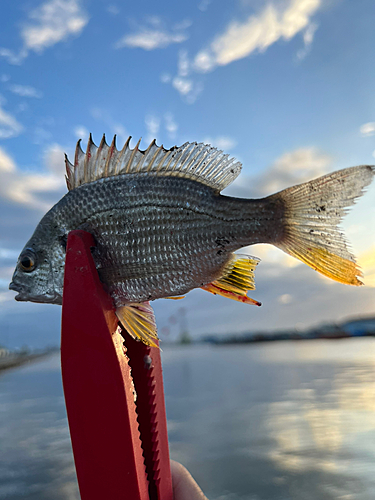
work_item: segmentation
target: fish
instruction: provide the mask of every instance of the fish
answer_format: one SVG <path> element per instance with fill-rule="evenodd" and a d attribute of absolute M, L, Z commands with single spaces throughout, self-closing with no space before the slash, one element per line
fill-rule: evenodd
<path fill-rule="evenodd" d="M 70 231 L 80 229 L 93 234 L 96 244 L 92 254 L 101 282 L 112 298 L 119 322 L 132 337 L 150 346 L 156 346 L 157 328 L 151 301 L 161 298 L 181 298 L 193 289 L 198 288 L 244 303 L 262 305 L 247 294 L 255 288 L 254 271 L 260 260 L 250 255 L 234 253 L 243 247 L 259 243 L 272 244 L 329 278 L 345 284 L 360 286 L 362 273 L 338 225 L 349 208 L 364 191 L 375 175 L 375 166 L 365 165 L 346 168 L 259 199 L 247 199 L 225 196 L 219 193 L 236 179 L 242 168 L 241 162 L 208 144 L 192 142 L 166 149 L 152 141 L 146 150 L 139 149 L 140 140 L 132 150 L 129 137 L 121 151 L 116 148 L 116 136 L 108 146 L 104 134 L 99 146 L 95 145 L 90 135 L 85 153 L 78 141 L 73 165 L 65 154 L 67 193 L 42 218 L 20 255 L 9 288 L 17 292 L 16 301 L 62 304 L 64 272 L 67 238 Z"/>

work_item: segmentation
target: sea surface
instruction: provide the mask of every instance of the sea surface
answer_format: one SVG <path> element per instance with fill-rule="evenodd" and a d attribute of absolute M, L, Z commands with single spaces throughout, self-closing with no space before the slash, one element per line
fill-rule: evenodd
<path fill-rule="evenodd" d="M 373 500 L 375 496 L 375 338 L 275 342 L 237 346 L 164 346 L 163 361 L 171 456 L 188 467 L 210 500 Z M 79 498 L 62 390 L 59 355 L 54 355 L 40 362 L 0 373 L 0 499 L 22 500 L 74 500 Z"/>

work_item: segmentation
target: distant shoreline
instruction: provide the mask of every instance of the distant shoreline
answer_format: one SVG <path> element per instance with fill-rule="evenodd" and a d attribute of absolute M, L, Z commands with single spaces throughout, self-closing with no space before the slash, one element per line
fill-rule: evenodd
<path fill-rule="evenodd" d="M 51 351 L 46 352 L 30 354 L 11 354 L 7 356 L 0 358 L 0 373 L 5 370 L 18 367 L 32 362 L 45 357 L 51 353 Z"/>

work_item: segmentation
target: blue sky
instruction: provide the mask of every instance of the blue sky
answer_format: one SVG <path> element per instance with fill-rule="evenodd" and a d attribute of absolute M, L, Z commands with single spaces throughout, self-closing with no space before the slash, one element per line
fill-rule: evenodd
<path fill-rule="evenodd" d="M 237 196 L 258 197 L 333 170 L 359 164 L 375 164 L 375 31 L 375 11 L 372 0 L 273 0 L 162 2 L 138 1 L 133 3 L 67 0 L 28 1 L 3 4 L 0 28 L 0 341 L 14 346 L 26 343 L 37 346 L 59 341 L 59 307 L 16 303 L 7 288 L 16 258 L 44 212 L 65 193 L 63 151 L 72 158 L 77 138 L 85 140 L 91 131 L 97 144 L 105 132 L 109 141 L 116 132 L 120 147 L 130 134 L 136 140 L 142 136 L 144 148 L 152 138 L 168 147 L 188 141 L 206 141 L 236 156 L 243 164 L 242 174 L 226 192 Z M 333 283 L 273 248 L 256 246 L 245 251 L 262 258 L 256 274 L 257 290 L 253 296 L 265 304 L 259 310 L 196 290 L 182 302 L 160 300 L 155 303 L 158 325 L 176 331 L 169 318 L 184 306 L 190 330 L 194 335 L 290 327 L 299 328 L 356 314 L 374 314 L 375 260 L 375 186 L 371 187 L 343 224 L 365 274 L 366 286 L 356 289 Z"/>

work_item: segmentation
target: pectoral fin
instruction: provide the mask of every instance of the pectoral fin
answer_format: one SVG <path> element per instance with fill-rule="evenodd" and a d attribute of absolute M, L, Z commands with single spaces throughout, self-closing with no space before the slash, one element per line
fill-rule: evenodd
<path fill-rule="evenodd" d="M 152 339 L 158 339 L 154 312 L 149 302 L 142 303 L 130 303 L 116 309 L 116 314 L 121 324 L 131 336 L 133 338 L 141 341 L 145 344 L 153 347 L 157 347 L 155 343 Z"/>
<path fill-rule="evenodd" d="M 257 258 L 245 255 L 240 255 L 234 254 L 233 258 L 225 268 L 223 276 L 217 280 L 207 285 L 200 287 L 203 289 L 211 293 L 221 295 L 228 298 L 245 303 L 252 304 L 259 306 L 262 304 L 246 295 L 249 290 L 255 290 L 254 272 L 256 265 L 260 262 Z"/>

